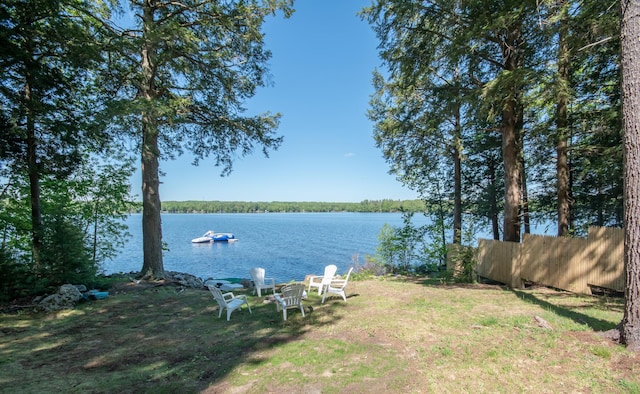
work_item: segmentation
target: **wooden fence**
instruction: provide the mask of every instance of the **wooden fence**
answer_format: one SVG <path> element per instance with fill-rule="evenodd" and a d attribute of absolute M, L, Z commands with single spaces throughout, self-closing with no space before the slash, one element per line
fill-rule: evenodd
<path fill-rule="evenodd" d="M 515 288 L 521 288 L 525 282 L 532 282 L 577 293 L 590 294 L 593 287 L 608 289 L 623 292 L 625 287 L 624 268 L 624 230 L 616 228 L 590 227 L 587 238 L 568 238 L 525 234 L 521 243 L 508 242 L 480 239 L 478 245 L 476 275 L 503 283 Z"/>

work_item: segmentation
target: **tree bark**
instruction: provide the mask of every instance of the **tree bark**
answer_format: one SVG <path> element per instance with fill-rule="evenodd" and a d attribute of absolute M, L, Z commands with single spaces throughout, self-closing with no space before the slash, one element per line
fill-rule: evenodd
<path fill-rule="evenodd" d="M 622 97 L 623 130 L 624 134 L 624 188 L 625 210 L 625 271 L 626 275 L 625 298 L 625 309 L 621 327 L 621 341 L 631 350 L 640 352 L 640 93 L 640 2 L 636 0 L 622 0 L 621 33 Z"/>
<path fill-rule="evenodd" d="M 519 132 L 518 127 L 521 123 L 518 117 L 521 112 L 520 105 L 520 90 L 514 81 L 510 93 L 504 100 L 503 104 L 501 129 L 502 135 L 502 147 L 504 171 L 504 185 L 505 189 L 504 198 L 504 226 L 503 241 L 520 242 L 520 232 L 521 222 L 519 214 L 521 206 L 520 163 L 520 157 Z M 505 71 L 513 71 L 521 67 L 520 28 L 512 27 L 507 39 L 502 42 L 501 47 L 503 55 Z"/>
<path fill-rule="evenodd" d="M 462 244 L 462 184 L 461 176 L 462 178 L 461 161 L 461 155 L 458 149 L 455 149 L 456 153 L 454 159 L 454 200 L 453 223 L 453 244 Z"/>
<path fill-rule="evenodd" d="M 558 227 L 557 236 L 565 236 L 569 235 L 569 221 L 570 215 L 569 192 L 569 172 L 567 156 L 567 139 L 559 135 L 558 143 L 556 147 L 557 157 L 556 169 L 557 185 L 557 207 Z"/>
<path fill-rule="evenodd" d="M 494 240 L 500 240 L 499 222 L 499 218 L 498 195 L 496 192 L 496 186 L 497 177 L 496 175 L 498 164 L 493 158 L 489 158 L 487 165 L 487 170 L 489 175 L 490 187 L 489 199 L 490 209 L 490 216 L 492 232 Z"/>
<path fill-rule="evenodd" d="M 32 109 L 32 95 L 30 82 L 28 81 L 25 86 L 24 91 L 26 105 L 27 139 L 27 165 L 29 178 L 30 192 L 31 216 L 32 250 L 32 258 L 36 271 L 40 268 L 41 262 L 42 236 L 42 216 L 40 198 L 40 172 L 38 167 L 37 140 L 35 128 L 35 115 Z M 27 80 L 32 79 L 28 75 Z"/>
<path fill-rule="evenodd" d="M 162 249 L 161 206 L 159 191 L 159 161 L 158 128 L 156 115 L 152 108 L 157 95 L 155 85 L 154 45 L 150 35 L 154 21 L 154 11 L 152 2 L 148 0 L 144 4 L 143 19 L 143 46 L 141 50 L 141 63 L 143 80 L 140 89 L 140 96 L 146 102 L 146 106 L 142 113 L 142 185 L 143 207 L 142 225 L 143 237 L 143 265 L 140 276 L 146 279 L 156 279 L 164 277 Z"/>
<path fill-rule="evenodd" d="M 515 103 L 511 101 L 505 105 L 502 133 L 502 148 L 504 164 L 504 169 L 505 191 L 504 198 L 505 202 L 504 213 L 504 226 L 503 241 L 520 242 L 520 220 L 519 216 L 520 202 L 520 182 L 517 140 L 514 118 L 514 109 Z"/>
<path fill-rule="evenodd" d="M 453 243 L 458 245 L 462 244 L 462 166 L 461 159 L 462 155 L 461 150 L 462 145 L 461 140 L 460 111 L 459 104 L 456 109 L 455 120 L 455 132 L 453 153 L 454 171 L 454 198 L 453 221 Z"/>
<path fill-rule="evenodd" d="M 144 114 L 143 121 L 142 175 L 143 213 L 142 219 L 143 241 L 143 267 L 141 271 L 141 277 L 148 279 L 154 279 L 163 278 L 164 274 L 162 250 L 161 205 L 159 193 L 159 184 L 158 139 L 157 130 L 152 126 L 153 122 Z"/>
<path fill-rule="evenodd" d="M 520 176 L 521 198 L 521 216 L 522 226 L 524 229 L 524 233 L 529 234 L 531 233 L 530 218 L 530 214 L 528 202 L 528 190 L 526 172 L 526 164 L 523 150 L 519 148 L 519 168 Z M 519 141 L 518 146 L 520 147 L 524 146 L 523 115 L 522 111 L 519 111 L 518 120 L 516 130 L 518 130 Z"/>
<path fill-rule="evenodd" d="M 561 15 L 559 20 L 558 49 L 558 60 L 556 116 L 557 139 L 556 152 L 557 156 L 556 167 L 557 189 L 557 204 L 558 236 L 565 236 L 569 235 L 570 213 L 570 191 L 568 157 L 568 141 L 567 128 L 568 124 L 567 117 L 569 65 L 569 46 L 567 42 L 568 16 L 567 1 L 563 0 L 560 5 L 561 9 Z"/>

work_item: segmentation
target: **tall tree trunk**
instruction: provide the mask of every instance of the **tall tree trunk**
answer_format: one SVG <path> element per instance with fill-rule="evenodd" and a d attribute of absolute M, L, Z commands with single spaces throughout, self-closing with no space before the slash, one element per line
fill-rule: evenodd
<path fill-rule="evenodd" d="M 31 218 L 32 248 L 32 258 L 36 272 L 40 267 L 41 259 L 42 237 L 42 217 L 40 199 L 40 176 L 37 153 L 37 140 L 35 128 L 35 115 L 32 109 L 32 98 L 31 85 L 29 81 L 31 78 L 28 74 L 24 91 L 26 107 L 27 137 L 27 165 L 29 178 L 30 192 Z"/>
<path fill-rule="evenodd" d="M 521 182 L 522 214 L 522 218 L 524 233 L 529 234 L 531 233 L 530 217 L 530 213 L 528 203 L 528 192 L 525 168 L 524 167 L 524 158 L 521 158 L 521 168 L 520 166 Z"/>
<path fill-rule="evenodd" d="M 560 4 L 560 10 L 558 42 L 558 56 L 556 118 L 557 139 L 556 152 L 557 156 L 556 165 L 557 189 L 557 204 L 558 236 L 565 236 L 569 235 L 570 225 L 570 191 L 568 157 L 568 122 L 567 118 L 569 66 L 570 58 L 568 39 L 568 15 L 567 0 L 562 0 Z"/>
<path fill-rule="evenodd" d="M 630 349 L 634 351 L 640 351 L 640 3 L 636 0 L 622 0 L 621 32 L 621 53 L 623 106 L 624 156 L 625 242 L 625 269 L 626 275 L 625 298 L 626 302 L 624 314 L 621 326 L 621 340 Z"/>
<path fill-rule="evenodd" d="M 505 189 L 504 198 L 504 226 L 503 241 L 520 242 L 520 233 L 521 221 L 519 216 L 521 205 L 520 165 L 519 124 L 518 114 L 520 110 L 520 90 L 516 82 L 512 82 L 511 94 L 504 99 L 503 105 L 501 130 L 502 134 L 502 149 L 504 165 L 504 185 Z M 521 61 L 519 53 L 521 44 L 520 29 L 512 26 L 506 38 L 501 45 L 505 70 L 513 71 L 521 67 Z"/>
<path fill-rule="evenodd" d="M 518 157 L 518 152 L 517 135 L 515 127 L 515 104 L 512 99 L 508 101 L 503 112 L 502 141 L 502 148 L 504 164 L 504 182 L 505 191 L 504 198 L 505 202 L 504 213 L 504 228 L 503 241 L 520 242 L 520 220 L 519 216 L 520 204 L 520 177 Z"/>
<path fill-rule="evenodd" d="M 524 231 L 524 233 L 529 234 L 531 233 L 530 219 L 530 215 L 528 203 L 528 190 L 526 172 L 526 164 L 523 149 L 519 149 L 519 167 L 520 175 L 521 197 L 521 215 Z M 519 109 L 517 116 L 516 129 L 518 132 L 518 147 L 524 147 L 523 111 Z"/>
<path fill-rule="evenodd" d="M 556 147 L 557 157 L 556 167 L 557 185 L 557 204 L 558 226 L 557 236 L 565 236 L 569 235 L 570 223 L 569 183 L 569 170 L 567 156 L 567 138 L 560 136 Z"/>
<path fill-rule="evenodd" d="M 454 160 L 454 200 L 453 223 L 453 228 L 454 232 L 453 239 L 453 244 L 462 244 L 462 200 L 461 193 L 462 195 L 461 164 L 461 160 L 460 156 L 461 154 L 457 148 L 456 150 Z"/>
<path fill-rule="evenodd" d="M 462 170 L 461 161 L 461 137 L 460 114 L 460 109 L 457 105 L 457 111 L 455 115 L 455 140 L 453 152 L 454 172 L 454 198 L 453 221 L 453 244 L 462 244 L 462 183 L 461 174 Z"/>
<path fill-rule="evenodd" d="M 158 138 L 157 129 L 153 126 L 154 122 L 149 119 L 144 115 L 143 121 L 142 174 L 143 214 L 142 218 L 143 244 L 143 265 L 141 273 L 141 277 L 148 279 L 154 279 L 163 278 L 164 274 L 162 250 L 161 205 L 159 193 L 159 184 Z"/>
<path fill-rule="evenodd" d="M 164 274 L 162 250 L 161 205 L 159 193 L 159 154 L 157 117 L 153 109 L 153 102 L 156 98 L 156 91 L 154 81 L 155 76 L 154 53 L 154 45 L 149 33 L 154 22 L 154 10 L 150 0 L 146 0 L 143 13 L 144 44 L 141 53 L 141 63 L 143 79 L 140 89 L 140 94 L 146 103 L 142 116 L 142 184 L 143 206 L 142 226 L 143 234 L 143 266 L 140 274 L 142 278 L 151 279 L 163 278 Z"/>
<path fill-rule="evenodd" d="M 500 240 L 499 220 L 498 199 L 498 193 L 496 193 L 496 187 L 495 187 L 497 179 L 496 173 L 498 165 L 498 163 L 491 157 L 488 167 L 490 183 L 490 215 L 493 238 L 495 240 Z"/>

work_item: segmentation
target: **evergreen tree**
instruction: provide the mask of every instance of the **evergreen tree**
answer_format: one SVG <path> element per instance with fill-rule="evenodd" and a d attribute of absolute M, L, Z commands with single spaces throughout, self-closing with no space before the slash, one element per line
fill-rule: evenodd
<path fill-rule="evenodd" d="M 532 1 L 498 1 L 484 2 L 453 0 L 437 0 L 418 2 L 379 0 L 363 12 L 376 31 L 381 42 L 381 56 L 389 68 L 389 82 L 376 77 L 374 84 L 378 93 L 372 102 L 372 118 L 376 123 L 376 138 L 392 165 L 392 171 L 401 174 L 401 179 L 421 191 L 431 181 L 427 174 L 437 174 L 445 165 L 454 180 L 453 199 L 457 218 L 454 218 L 454 240 L 459 240 L 462 196 L 460 160 L 464 157 L 464 141 L 477 133 L 499 132 L 501 136 L 504 185 L 504 240 L 520 241 L 520 219 L 524 180 L 523 156 L 525 92 L 535 74 L 536 50 L 545 46 L 545 38 L 535 26 L 536 3 Z M 484 129 L 480 128 L 488 119 L 490 124 Z"/>
<path fill-rule="evenodd" d="M 549 1 L 543 3 L 546 13 L 540 28 L 556 37 L 552 49 L 545 56 L 549 59 L 546 73 L 537 81 L 530 94 L 537 97 L 531 103 L 528 114 L 532 122 L 529 155 L 532 167 L 532 180 L 539 186 L 534 196 L 538 210 L 547 217 L 557 219 L 558 235 L 585 234 L 589 225 L 620 225 L 622 221 L 622 151 L 620 118 L 618 16 L 612 6 L 599 1 Z"/>
<path fill-rule="evenodd" d="M 469 108 L 466 99 L 471 89 L 461 76 L 461 67 L 466 67 L 465 57 L 456 40 L 462 27 L 458 1 L 417 2 L 393 1 L 378 1 L 361 13 L 374 27 L 380 42 L 380 55 L 390 71 L 387 79 L 377 71 L 374 76 L 374 86 L 377 92 L 372 96 L 369 117 L 375 123 L 374 136 L 376 143 L 391 166 L 391 172 L 396 174 L 403 183 L 416 190 L 427 200 L 453 199 L 453 243 L 461 243 L 462 213 L 462 136 Z M 441 173 L 451 174 L 454 183 L 444 182 L 448 190 L 444 194 L 439 188 L 436 196 L 431 193 L 432 180 Z"/>
<path fill-rule="evenodd" d="M 7 0 L 0 3 L 0 67 L 3 71 L 0 75 L 0 108 L 3 127 L 0 160 L 13 177 L 26 175 L 29 181 L 29 194 L 31 217 L 32 258 L 36 267 L 41 263 L 43 238 L 43 212 L 41 204 L 41 179 L 49 177 L 64 179 L 72 173 L 81 160 L 82 151 L 95 150 L 107 141 L 103 126 L 95 116 L 100 96 L 95 89 L 95 70 L 102 64 L 101 37 L 102 27 L 100 20 L 107 17 L 108 13 L 102 2 L 81 2 L 65 0 Z"/>
<path fill-rule="evenodd" d="M 280 145 L 281 138 L 274 135 L 280 116 L 268 113 L 252 116 L 246 115 L 243 102 L 255 94 L 256 88 L 264 85 L 270 53 L 263 48 L 263 34 L 260 30 L 265 17 L 280 10 L 288 17 L 292 12 L 292 0 L 208 1 L 187 0 L 179 2 L 170 2 L 158 0 L 135 0 L 130 2 L 131 10 L 135 16 L 134 26 L 121 30 L 123 40 L 117 51 L 117 57 L 112 66 L 114 90 L 118 94 L 121 125 L 140 140 L 142 171 L 143 226 L 144 259 L 141 272 L 143 278 L 163 278 L 160 184 L 160 172 L 159 161 L 163 158 L 170 158 L 186 149 L 195 155 L 195 164 L 212 154 L 216 165 L 222 166 L 222 175 L 230 174 L 235 154 L 247 155 L 260 146 L 264 154 Z"/>

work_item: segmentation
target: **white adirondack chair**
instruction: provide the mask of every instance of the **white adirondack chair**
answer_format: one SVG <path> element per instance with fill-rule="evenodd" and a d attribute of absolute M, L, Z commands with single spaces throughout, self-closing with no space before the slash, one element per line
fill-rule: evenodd
<path fill-rule="evenodd" d="M 246 304 L 248 308 L 250 313 L 252 313 L 250 306 L 245 295 L 239 295 L 237 296 L 230 292 L 224 293 L 218 288 L 214 286 L 208 287 L 219 306 L 219 318 L 220 318 L 224 309 L 228 310 L 227 311 L 227 321 L 231 320 L 230 319 L 231 313 L 235 310 L 240 308 L 244 304 Z"/>
<path fill-rule="evenodd" d="M 336 279 L 332 280 L 326 288 L 321 303 L 324 303 L 327 294 L 335 294 L 339 295 L 343 298 L 345 302 L 347 301 L 346 296 L 345 289 L 348 283 L 349 276 L 353 270 L 353 267 L 351 267 L 346 275 L 345 279 Z"/>
<path fill-rule="evenodd" d="M 318 294 L 322 295 L 324 288 L 329 285 L 329 284 L 334 277 L 337 270 L 337 266 L 332 264 L 325 266 L 324 272 L 323 276 L 313 276 L 309 278 L 308 291 L 310 292 L 312 287 L 318 287 Z"/>
<path fill-rule="evenodd" d="M 275 294 L 276 306 L 278 311 L 282 310 L 283 314 L 283 319 L 287 321 L 287 309 L 292 308 L 300 308 L 303 317 L 305 316 L 304 309 L 302 302 L 305 289 L 305 285 L 302 283 L 292 283 L 282 287 L 279 294 Z"/>
<path fill-rule="evenodd" d="M 275 295 L 275 282 L 274 278 L 265 278 L 265 269 L 257 267 L 255 268 L 251 268 L 249 272 L 254 285 L 253 295 L 257 291 L 258 296 L 261 297 L 261 293 L 262 289 L 266 290 L 271 289 Z"/>

